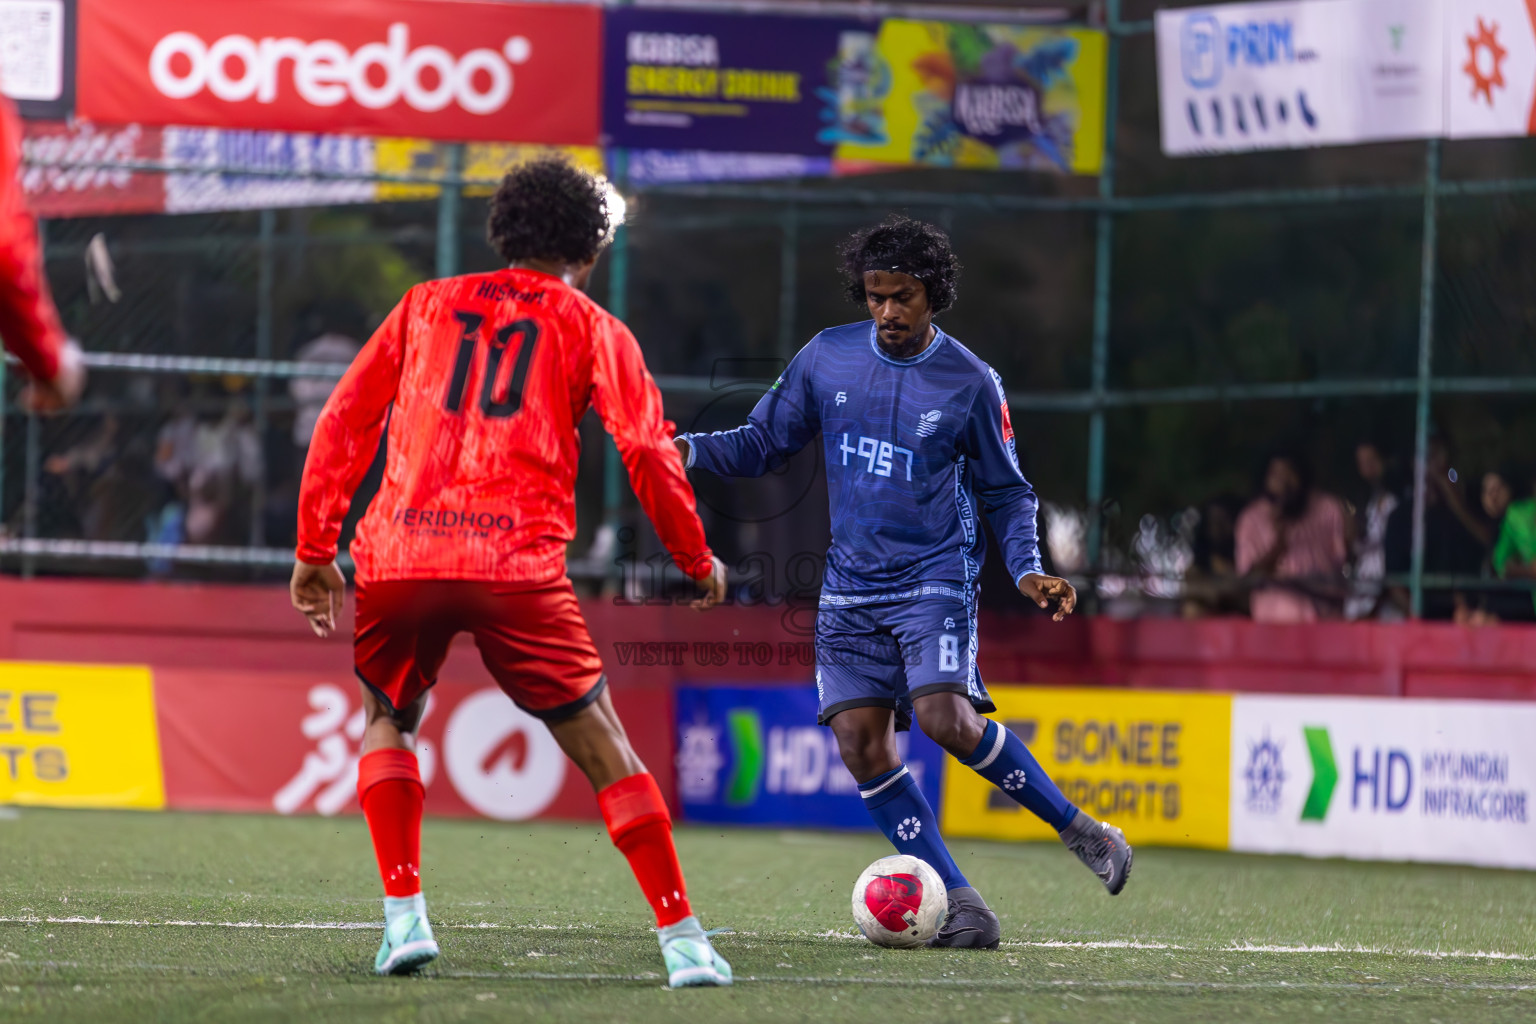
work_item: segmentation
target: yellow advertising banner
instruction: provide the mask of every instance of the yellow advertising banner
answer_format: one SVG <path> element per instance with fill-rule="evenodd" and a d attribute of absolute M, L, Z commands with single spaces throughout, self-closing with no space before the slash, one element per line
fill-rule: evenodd
<path fill-rule="evenodd" d="M 79 808 L 163 808 L 165 801 L 151 671 L 146 667 L 112 667 L 0 662 L 0 803 Z"/>
<path fill-rule="evenodd" d="M 604 174 L 605 167 L 602 150 L 598 147 L 545 145 L 485 142 L 465 144 L 462 173 L 465 178 L 480 183 L 465 185 L 464 193 L 470 196 L 490 196 L 504 176 L 517 165 L 548 154 L 563 154 L 578 166 L 594 174 Z M 448 146 L 423 139 L 400 138 L 382 138 L 374 141 L 377 173 L 442 177 L 447 170 Z M 433 199 L 439 194 L 437 185 L 380 182 L 376 199 L 380 201 L 399 201 Z"/>
<path fill-rule="evenodd" d="M 1066 796 L 1085 812 L 1123 828 L 1130 843 L 1224 848 L 1228 845 L 1231 696 L 1218 694 L 1000 686 L 988 687 L 999 710 L 991 716 L 1015 730 Z M 948 835 L 993 839 L 1055 839 L 1054 831 L 980 776 L 958 764 L 947 764 L 943 786 L 942 825 Z"/>

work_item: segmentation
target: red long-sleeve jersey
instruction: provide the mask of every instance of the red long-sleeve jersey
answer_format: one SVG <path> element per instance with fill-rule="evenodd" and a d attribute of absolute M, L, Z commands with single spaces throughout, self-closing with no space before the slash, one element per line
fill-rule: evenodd
<path fill-rule="evenodd" d="M 19 358 L 27 371 L 36 381 L 53 381 L 58 375 L 66 337 L 44 275 L 35 222 L 25 204 L 19 177 L 22 132 L 20 122 L 10 100 L 0 95 L 0 341 Z"/>
<path fill-rule="evenodd" d="M 297 556 L 306 563 L 327 564 L 334 558 L 342 522 L 388 422 L 386 466 L 381 489 L 359 525 L 351 551 L 362 581 L 413 579 L 544 582 L 564 574 L 565 549 L 575 532 L 574 484 L 579 456 L 578 421 L 594 406 L 614 439 L 642 505 L 679 567 L 696 580 L 709 576 L 711 556 L 660 396 L 631 331 L 587 297 L 552 275 L 519 269 L 426 282 L 411 289 L 381 325 L 331 394 L 316 425 L 301 483 Z"/>

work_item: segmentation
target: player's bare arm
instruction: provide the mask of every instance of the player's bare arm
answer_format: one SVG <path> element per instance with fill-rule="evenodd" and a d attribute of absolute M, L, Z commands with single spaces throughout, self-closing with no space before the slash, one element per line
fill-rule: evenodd
<path fill-rule="evenodd" d="M 1075 588 L 1064 578 L 1032 573 L 1022 577 L 1018 584 L 1019 592 L 1043 610 L 1051 610 L 1054 606 L 1053 621 L 1061 622 L 1074 611 L 1077 599 Z"/>

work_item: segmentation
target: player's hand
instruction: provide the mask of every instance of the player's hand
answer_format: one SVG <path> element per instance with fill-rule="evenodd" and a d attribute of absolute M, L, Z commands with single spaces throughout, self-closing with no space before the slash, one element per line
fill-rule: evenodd
<path fill-rule="evenodd" d="M 1056 607 L 1052 621 L 1061 622 L 1074 611 L 1077 598 L 1075 589 L 1066 579 L 1035 573 L 1024 575 L 1017 587 L 1021 594 L 1035 603 L 1042 609 L 1049 610 L 1054 602 Z"/>
<path fill-rule="evenodd" d="M 336 627 L 336 620 L 343 604 L 346 582 L 344 575 L 334 562 L 327 565 L 314 565 L 300 561 L 295 563 L 290 585 L 290 595 L 294 607 L 305 616 L 316 635 L 322 638 L 328 637 Z"/>
<path fill-rule="evenodd" d="M 684 466 L 687 466 L 691 451 L 691 446 L 689 442 L 682 437 L 675 437 L 674 442 Z"/>
<path fill-rule="evenodd" d="M 72 339 L 66 342 L 61 352 L 57 374 L 50 382 L 32 381 L 24 390 L 21 397 L 23 408 L 31 412 L 43 414 L 57 412 L 72 406 L 80 397 L 86 384 L 86 370 L 79 345 Z"/>
<path fill-rule="evenodd" d="M 724 602 L 727 595 L 727 570 L 725 564 L 719 557 L 713 556 L 711 574 L 703 580 L 698 581 L 705 592 L 702 596 L 691 603 L 690 607 L 696 610 L 704 610 Z"/>

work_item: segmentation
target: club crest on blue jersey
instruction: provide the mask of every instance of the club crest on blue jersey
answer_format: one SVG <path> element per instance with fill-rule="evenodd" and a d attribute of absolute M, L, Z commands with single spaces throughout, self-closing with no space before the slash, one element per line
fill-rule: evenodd
<path fill-rule="evenodd" d="M 919 436 L 924 438 L 932 436 L 938 428 L 942 412 L 938 409 L 934 409 L 920 415 L 916 431 Z"/>

